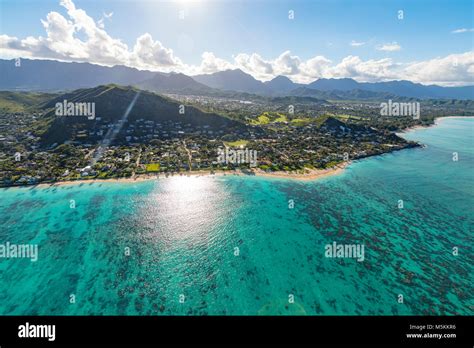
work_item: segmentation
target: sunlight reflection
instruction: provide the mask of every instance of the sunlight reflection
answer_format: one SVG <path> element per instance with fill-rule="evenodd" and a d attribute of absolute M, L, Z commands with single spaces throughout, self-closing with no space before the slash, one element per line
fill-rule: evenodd
<path fill-rule="evenodd" d="M 161 180 L 157 184 L 147 200 L 142 219 L 144 225 L 154 238 L 166 243 L 178 240 L 185 240 L 200 244 L 207 243 L 212 237 L 210 233 L 215 225 L 224 218 L 226 209 L 218 208 L 224 204 L 227 194 L 218 181 L 211 177 L 187 177 L 174 177 Z"/>

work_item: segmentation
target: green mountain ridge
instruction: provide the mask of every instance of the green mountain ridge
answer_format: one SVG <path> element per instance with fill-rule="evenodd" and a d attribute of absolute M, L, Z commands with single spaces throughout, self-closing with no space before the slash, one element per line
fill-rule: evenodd
<path fill-rule="evenodd" d="M 7 112 L 11 113 L 27 111 L 33 109 L 37 106 L 48 101 L 56 96 L 56 94 L 35 92 L 4 91 L 0 91 L 0 112 Z"/>
<path fill-rule="evenodd" d="M 38 129 L 44 144 L 59 143 L 72 139 L 72 135 L 77 131 L 94 132 L 101 128 L 104 130 L 104 125 L 114 125 L 122 118 L 134 99 L 138 95 L 135 103 L 124 122 L 134 122 L 138 120 L 149 121 L 162 125 L 167 125 L 171 130 L 178 129 L 187 125 L 200 128 L 215 132 L 222 129 L 246 130 L 246 125 L 217 114 L 205 112 L 193 106 L 187 106 L 171 99 L 154 93 L 129 86 L 112 85 L 99 86 L 94 88 L 82 89 L 60 95 L 40 105 L 46 112 L 43 118 L 42 129 Z M 95 119 L 91 120 L 84 116 L 55 116 L 55 105 L 64 101 L 76 103 L 95 103 Z M 182 115 L 179 110 L 185 111 Z"/>

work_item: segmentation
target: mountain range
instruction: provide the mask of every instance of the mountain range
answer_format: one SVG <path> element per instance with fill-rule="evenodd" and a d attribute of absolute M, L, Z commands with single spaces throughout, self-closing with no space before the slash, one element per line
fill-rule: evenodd
<path fill-rule="evenodd" d="M 362 83 L 349 78 L 333 79 L 326 79 L 322 78 L 308 84 L 300 84 L 292 82 L 288 77 L 278 76 L 270 81 L 264 82 L 258 80 L 239 69 L 222 71 L 211 74 L 197 75 L 192 77 L 179 73 L 162 73 L 143 70 L 122 66 L 107 67 L 88 63 L 71 63 L 48 60 L 39 60 L 21 59 L 20 66 L 15 66 L 15 60 L 0 60 L 0 90 L 60 91 L 94 87 L 100 85 L 111 84 L 130 85 L 160 93 L 192 94 L 201 95 L 219 95 L 226 96 L 238 93 L 256 94 L 262 96 L 305 96 L 330 99 L 384 99 L 392 97 L 401 97 L 421 99 L 474 99 L 474 86 L 456 87 L 443 87 L 435 85 L 424 85 L 407 81 L 390 81 L 386 82 Z"/>
<path fill-rule="evenodd" d="M 196 81 L 213 88 L 226 91 L 231 91 L 244 92 L 258 94 L 269 94 L 266 85 L 262 82 L 245 73 L 239 69 L 227 70 L 218 72 L 211 74 L 200 75 L 192 76 Z"/>
<path fill-rule="evenodd" d="M 168 93 L 197 94 L 201 93 L 205 94 L 209 94 L 213 92 L 213 88 L 198 82 L 194 79 L 186 75 L 181 73 L 159 74 L 158 73 L 149 79 L 136 83 L 135 85 L 143 89 L 160 93 Z"/>
<path fill-rule="evenodd" d="M 306 85 L 292 82 L 288 77 L 282 76 L 278 76 L 271 80 L 266 82 L 262 82 L 253 78 L 252 76 L 238 69 L 223 71 L 207 75 L 199 75 L 192 77 L 197 81 L 210 87 L 222 90 L 232 90 L 263 95 L 302 95 L 323 97 L 320 94 L 311 92 L 311 90 L 326 92 L 335 91 L 339 93 L 351 91 L 367 91 L 373 93 L 357 93 L 345 94 L 345 96 L 350 95 L 357 99 L 364 99 L 365 94 L 372 99 L 377 97 L 385 99 L 388 95 L 402 97 L 422 99 L 435 99 L 439 98 L 454 99 L 474 99 L 474 86 L 458 87 L 443 87 L 435 85 L 423 85 L 404 80 L 398 81 L 367 83 L 361 83 L 349 78 L 333 79 L 326 79 L 322 78 Z M 302 88 L 310 91 L 302 94 Z"/>

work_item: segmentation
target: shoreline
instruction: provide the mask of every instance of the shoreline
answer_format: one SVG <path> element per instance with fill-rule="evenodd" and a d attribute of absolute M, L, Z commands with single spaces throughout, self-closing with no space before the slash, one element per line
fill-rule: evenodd
<path fill-rule="evenodd" d="M 457 119 L 470 118 L 474 118 L 474 116 L 439 116 L 434 118 L 433 124 L 427 125 L 418 125 L 411 127 L 409 127 L 400 131 L 395 133 L 396 134 L 402 134 L 407 133 L 411 131 L 413 131 L 430 128 L 430 127 L 438 125 L 443 119 Z"/>
<path fill-rule="evenodd" d="M 20 185 L 1 187 L 3 189 L 9 188 L 32 187 L 58 187 L 62 186 L 75 185 L 99 183 L 133 183 L 156 180 L 181 177 L 222 176 L 247 176 L 288 179 L 303 181 L 310 181 L 322 178 L 341 174 L 344 170 L 351 162 L 349 161 L 338 164 L 334 167 L 323 169 L 307 169 L 304 174 L 280 171 L 274 172 L 265 172 L 259 169 L 253 169 L 245 172 L 241 170 L 229 171 L 214 171 L 212 174 L 211 171 L 192 171 L 166 176 L 165 174 L 145 175 L 138 175 L 135 177 L 100 179 L 83 179 L 41 183 L 34 185 Z"/>
<path fill-rule="evenodd" d="M 31 185 L 17 185 L 0 187 L 2 189 L 24 187 L 40 187 L 45 186 L 54 187 L 70 185 L 75 185 L 99 183 L 132 183 L 170 178 L 178 177 L 209 176 L 250 176 L 271 178 L 284 179 L 288 179 L 300 181 L 314 181 L 323 178 L 341 174 L 351 163 L 351 161 L 345 161 L 333 167 L 325 169 L 306 169 L 304 174 L 281 171 L 271 172 L 266 172 L 260 169 L 252 169 L 244 171 L 239 169 L 232 171 L 212 171 L 208 170 L 202 171 L 192 171 L 172 174 L 167 175 L 162 173 L 149 175 L 147 174 L 137 175 L 134 177 L 95 179 L 84 179 L 61 181 L 40 183 Z M 474 118 L 474 116 L 441 116 L 435 118 L 433 124 L 425 126 L 419 125 L 407 128 L 394 134 L 401 135 L 415 130 L 426 129 L 438 125 L 441 119 L 456 118 Z"/>
<path fill-rule="evenodd" d="M 350 165 L 352 161 L 346 161 L 348 162 L 343 162 L 331 168 L 323 169 L 317 169 L 309 170 L 304 174 L 299 174 L 295 173 L 278 171 L 279 172 L 266 172 L 259 170 L 254 174 L 257 176 L 273 178 L 290 179 L 304 181 L 311 181 L 319 179 L 326 177 L 333 176 L 343 173 L 346 167 Z"/>
<path fill-rule="evenodd" d="M 422 129 L 426 129 L 436 124 L 434 123 L 431 125 L 425 125 L 427 126 L 418 125 L 410 127 L 407 128 L 395 133 L 396 134 L 402 134 Z"/>
<path fill-rule="evenodd" d="M 440 117 L 436 117 L 434 121 L 434 125 L 438 125 L 443 119 L 457 119 L 470 118 L 474 118 L 474 116 L 443 116 L 445 117 L 441 116 Z"/>

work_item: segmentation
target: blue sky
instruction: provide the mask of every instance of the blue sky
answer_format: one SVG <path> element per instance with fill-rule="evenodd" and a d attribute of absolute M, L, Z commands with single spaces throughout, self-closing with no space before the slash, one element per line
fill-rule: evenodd
<path fill-rule="evenodd" d="M 362 80 L 388 79 L 399 76 L 392 72 L 416 63 L 458 55 L 455 62 L 456 70 L 465 65 L 462 85 L 471 78 L 473 42 L 473 2 L 461 0 L 452 1 L 436 0 L 427 1 L 419 0 L 395 1 L 385 0 L 331 0 L 300 0 L 288 1 L 266 0 L 225 1 L 207 0 L 194 1 L 178 0 L 174 1 L 76 0 L 72 2 L 76 9 L 81 9 L 96 22 L 102 21 L 104 30 L 111 38 L 119 40 L 131 51 L 141 35 L 148 33 L 151 37 L 150 46 L 156 41 L 165 49 L 170 50 L 179 63 L 160 67 L 160 61 L 156 59 L 150 61 L 128 57 L 123 64 L 159 70 L 181 70 L 188 73 L 211 72 L 212 68 L 199 70 L 203 52 L 210 52 L 215 57 L 228 63 L 214 64 L 218 67 L 239 67 L 260 79 L 268 79 L 280 72 L 295 80 L 306 80 L 315 77 L 336 77 L 343 72 L 350 73 L 351 67 L 339 67 L 338 72 L 329 70 L 319 71 L 317 66 L 310 75 L 297 70 L 308 68 L 304 64 L 293 70 L 275 61 L 285 52 L 289 51 L 288 57 L 296 57 L 303 63 L 315 57 L 323 57 L 330 62 L 331 68 L 340 65 L 346 57 L 358 57 L 360 61 L 352 59 L 352 64 L 366 64 L 364 72 L 353 74 L 366 76 L 347 76 Z M 50 12 L 57 12 L 68 20 L 67 9 L 57 0 L 29 1 L 21 0 L 1 0 L 1 34 L 23 40 L 30 36 L 35 38 L 47 36 L 43 22 Z M 95 59 L 91 53 L 88 57 L 70 60 L 87 60 L 101 64 L 114 64 L 112 59 Z M 418 77 L 419 82 L 437 82 L 441 84 L 456 84 L 456 76 L 450 76 L 451 82 L 446 82 L 447 77 L 442 77 L 440 81 L 423 81 L 423 77 Z M 12 58 L 14 44 L 10 43 L 1 55 L 5 58 Z M 78 29 L 74 37 L 87 42 L 87 35 Z M 43 58 L 55 58 L 68 60 L 62 51 L 58 56 L 51 55 Z M 390 60 L 390 72 L 383 76 L 382 70 L 387 66 L 386 59 Z M 368 65 L 368 61 L 383 61 L 378 66 Z M 294 11 L 294 19 L 288 19 L 290 9 Z M 403 11 L 403 20 L 398 18 L 398 10 Z M 239 61 L 246 64 L 236 63 L 235 58 L 241 54 Z M 179 19 L 180 11 L 184 11 L 184 19 Z M 43 59 L 36 53 L 29 56 Z M 252 62 L 251 54 L 259 55 Z M 110 19 L 103 16 L 112 12 Z M 466 31 L 458 33 L 452 32 L 462 29 Z"/>

